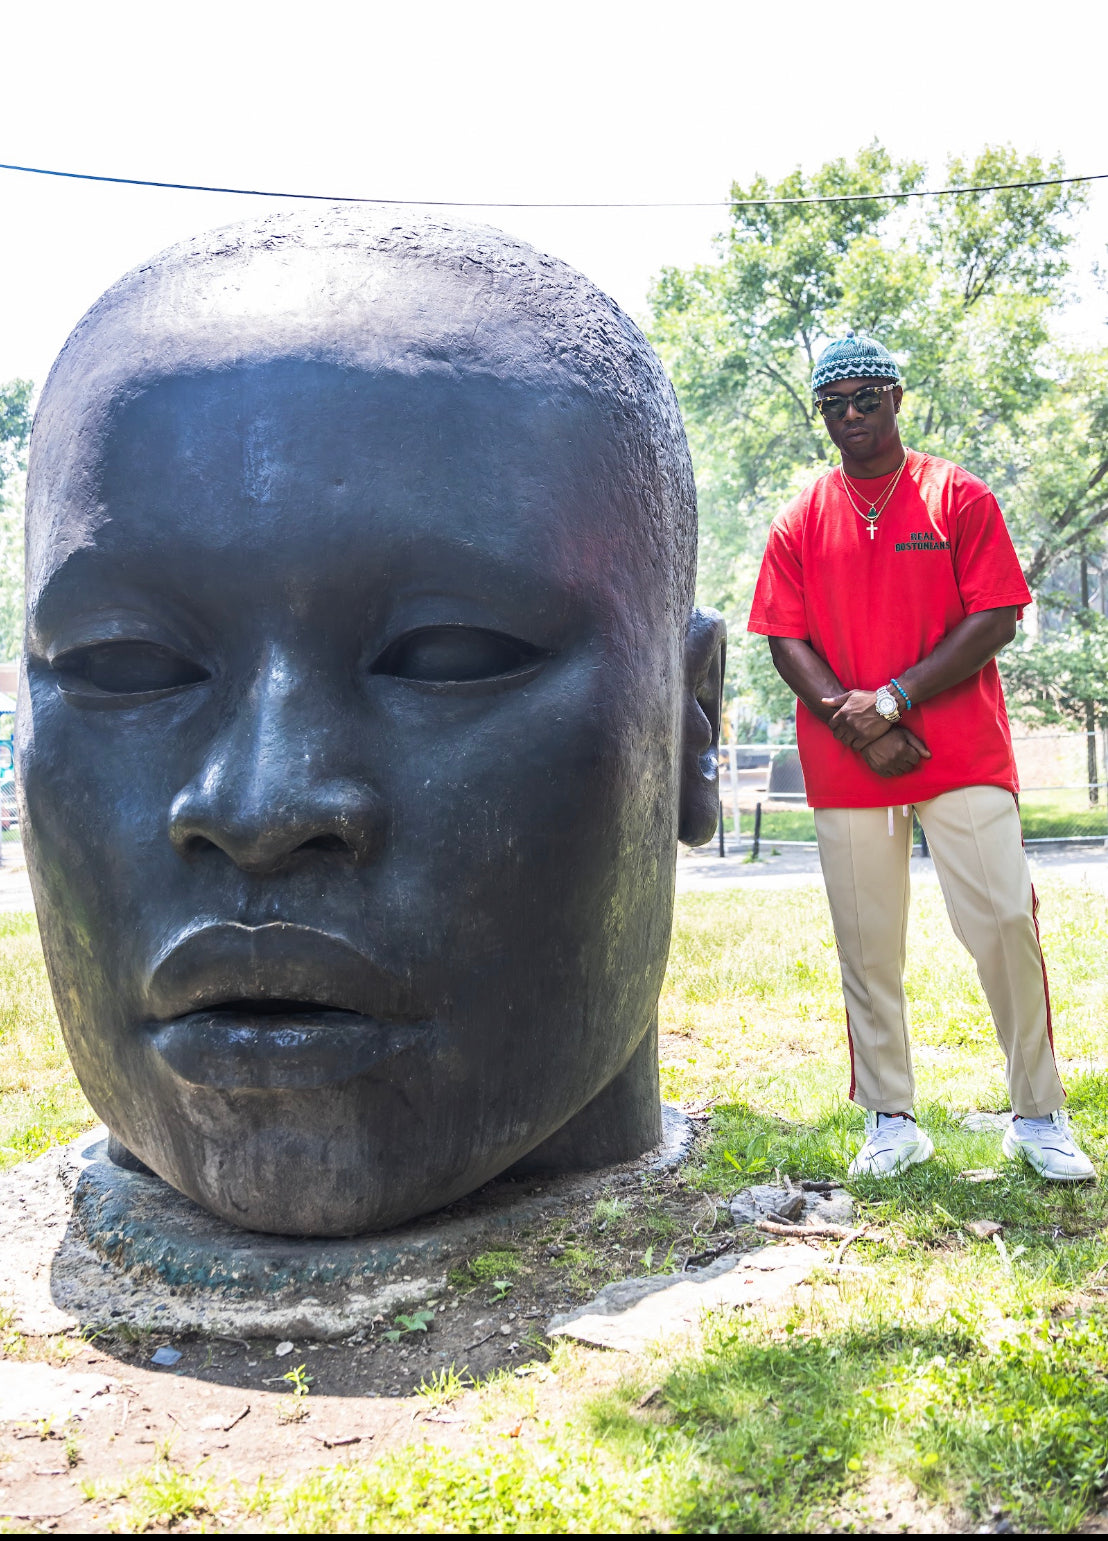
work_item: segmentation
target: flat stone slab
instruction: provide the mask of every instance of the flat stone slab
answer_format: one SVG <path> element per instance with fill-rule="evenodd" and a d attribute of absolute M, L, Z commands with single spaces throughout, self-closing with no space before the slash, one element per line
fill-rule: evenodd
<path fill-rule="evenodd" d="M 548 1336 L 566 1336 L 592 1345 L 631 1352 L 639 1351 L 651 1342 L 677 1334 L 689 1334 L 697 1328 L 704 1310 L 770 1304 L 781 1300 L 825 1260 L 822 1253 L 805 1243 L 761 1247 L 738 1257 L 722 1258 L 702 1269 L 682 1274 L 650 1276 L 608 1284 L 593 1300 L 578 1309 L 554 1316 L 548 1326 Z"/>
<path fill-rule="evenodd" d="M 448 1209 L 386 1232 L 346 1239 L 280 1237 L 242 1230 L 212 1216 L 152 1174 L 121 1169 L 107 1158 L 107 1130 L 100 1128 L 0 1175 L 0 1208 L 6 1233 L 0 1253 L 0 1301 L 13 1305 L 17 1330 L 34 1335 L 126 1324 L 148 1330 L 315 1340 L 340 1339 L 407 1304 L 444 1289 L 448 1266 L 504 1241 L 510 1233 L 590 1197 L 608 1177 L 675 1165 L 687 1153 L 695 1127 L 679 1110 L 664 1106 L 662 1146 L 621 1167 L 555 1179 L 499 1179 Z"/>
<path fill-rule="evenodd" d="M 845 1190 L 837 1189 L 826 1195 L 797 1188 L 766 1184 L 749 1186 L 731 1199 L 729 1208 L 735 1226 L 751 1225 L 773 1213 L 777 1214 L 799 1225 L 826 1225 L 851 1226 L 854 1222 L 854 1201 Z"/>

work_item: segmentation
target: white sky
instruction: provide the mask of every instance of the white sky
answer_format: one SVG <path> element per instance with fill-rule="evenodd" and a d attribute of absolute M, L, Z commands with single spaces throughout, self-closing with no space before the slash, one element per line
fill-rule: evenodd
<path fill-rule="evenodd" d="M 1084 2 L 1060 10 L 976 0 L 937 0 L 906 6 L 887 0 L 795 0 L 771 6 L 701 0 L 630 4 L 623 0 L 561 0 L 557 5 L 491 0 L 287 4 L 282 0 L 79 0 L 6 0 L 0 8 L 0 161 L 137 177 L 394 197 L 508 200 L 712 200 L 760 170 L 775 179 L 800 162 L 808 168 L 878 137 L 894 152 L 930 162 L 930 185 L 939 185 L 944 156 L 1007 140 L 1022 152 L 1062 153 L 1071 173 L 1108 172 L 1104 111 L 1108 6 Z M 54 355 L 85 308 L 121 273 L 181 237 L 252 214 L 258 202 L 229 196 L 112 187 L 0 172 L 0 381 L 19 374 L 41 382 Z M 707 259 L 724 210 L 473 212 L 576 264 L 638 316 L 657 268 Z M 1108 247 L 1108 183 L 1103 183 L 1082 220 L 1081 255 L 1086 266 Z M 1100 336 L 1108 299 L 1088 283 L 1077 324 L 1089 338 Z"/>

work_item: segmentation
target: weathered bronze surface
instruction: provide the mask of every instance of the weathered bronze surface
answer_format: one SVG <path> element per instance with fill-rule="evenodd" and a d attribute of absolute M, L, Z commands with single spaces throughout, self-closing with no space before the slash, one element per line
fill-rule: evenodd
<path fill-rule="evenodd" d="M 672 390 L 646 341 L 613 303 L 566 266 L 494 231 L 427 221 L 405 226 L 340 209 L 231 227 L 173 249 L 120 280 L 81 321 L 53 368 L 34 425 L 28 491 L 28 629 L 17 737 L 29 865 L 58 1013 L 82 1087 L 124 1151 L 220 1217 L 263 1231 L 337 1236 L 389 1226 L 447 1203 L 514 1165 L 563 1170 L 632 1157 L 659 1138 L 655 1013 L 670 935 L 676 838 L 700 843 L 714 831 L 723 622 L 691 607 L 697 525 L 687 449 Z"/>

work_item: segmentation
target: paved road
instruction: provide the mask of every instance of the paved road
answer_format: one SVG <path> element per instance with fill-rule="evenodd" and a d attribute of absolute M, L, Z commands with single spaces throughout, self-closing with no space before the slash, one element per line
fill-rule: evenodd
<path fill-rule="evenodd" d="M 779 856 L 767 855 L 754 864 L 739 855 L 729 855 L 721 859 L 714 846 L 679 855 L 677 866 L 677 891 L 681 893 L 738 887 L 770 891 L 821 882 L 818 857 L 814 849 L 779 848 Z M 1059 876 L 1079 886 L 1086 886 L 1108 895 L 1108 850 L 1099 845 L 1094 847 L 1072 847 L 1031 848 L 1028 853 L 1033 875 L 1036 880 L 1047 875 Z M 911 876 L 913 882 L 937 882 L 933 861 L 916 856 L 912 858 Z"/>

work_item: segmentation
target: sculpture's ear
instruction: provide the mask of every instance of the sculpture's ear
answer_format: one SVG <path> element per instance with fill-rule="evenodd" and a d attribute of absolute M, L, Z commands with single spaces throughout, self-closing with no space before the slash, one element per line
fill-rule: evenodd
<path fill-rule="evenodd" d="M 684 843 L 699 846 L 711 838 L 717 827 L 719 811 L 718 760 L 727 628 L 722 616 L 710 609 L 695 609 L 690 617 L 685 646 L 684 726 L 678 838 Z"/>

